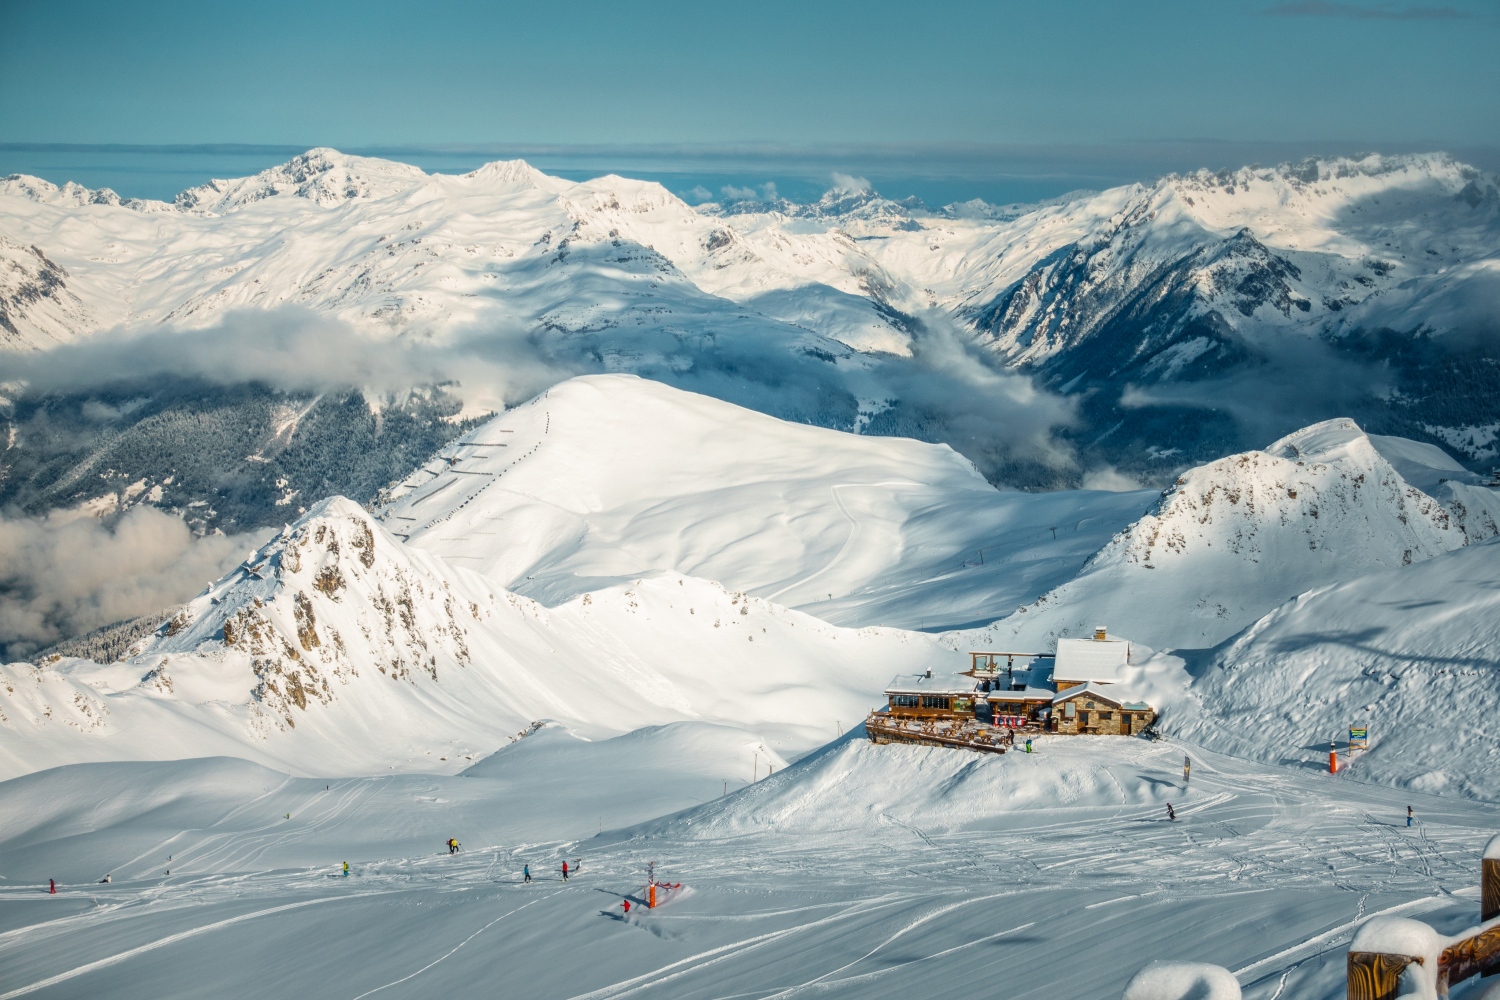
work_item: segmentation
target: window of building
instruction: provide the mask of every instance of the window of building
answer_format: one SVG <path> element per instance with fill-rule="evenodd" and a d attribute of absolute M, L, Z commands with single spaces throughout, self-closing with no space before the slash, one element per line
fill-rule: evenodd
<path fill-rule="evenodd" d="M 1076 713 L 1076 705 L 1072 702 L 1067 702 L 1065 706 L 1065 717 L 1071 719 L 1075 717 Z"/>
<path fill-rule="evenodd" d="M 891 703 L 893 707 L 904 708 L 916 708 L 919 704 L 919 696 L 907 694 L 905 695 L 895 695 L 891 696 Z"/>
<path fill-rule="evenodd" d="M 945 696 L 921 696 L 921 707 L 929 709 L 949 709 L 949 699 Z"/>
<path fill-rule="evenodd" d="M 1089 719 L 1089 712 L 1085 711 L 1079 711 L 1079 726 L 1086 726 L 1090 724 Z"/>
<path fill-rule="evenodd" d="M 1101 711 L 1099 715 L 1100 721 L 1109 721 L 1113 719 L 1113 712 L 1109 711 Z"/>

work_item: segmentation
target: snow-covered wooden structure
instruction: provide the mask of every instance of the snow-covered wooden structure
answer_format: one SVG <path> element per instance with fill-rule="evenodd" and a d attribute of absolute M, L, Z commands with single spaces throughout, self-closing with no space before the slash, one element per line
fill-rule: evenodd
<path fill-rule="evenodd" d="M 1351 1000 L 1395 1000 L 1399 997 L 1420 1000 L 1447 996 L 1451 987 L 1472 977 L 1500 975 L 1500 895 L 1490 895 L 1493 863 L 1500 862 L 1500 835 L 1490 839 L 1481 859 L 1481 907 L 1479 924 L 1452 936 L 1443 935 L 1419 920 L 1395 917 L 1377 917 L 1361 925 L 1350 944 L 1347 959 L 1347 997 Z"/>
<path fill-rule="evenodd" d="M 1051 732 L 1069 735 L 1139 735 L 1156 720 L 1154 707 L 1129 697 L 1123 688 L 1111 688 L 1125 681 L 1131 645 L 1126 639 L 1111 639 L 1101 626 L 1090 639 L 1059 639 L 1056 653 L 972 651 L 969 671 L 948 674 L 931 672 L 896 676 L 885 690 L 887 705 L 866 718 L 867 733 L 874 742 L 906 742 L 972 746 L 981 750 L 995 743 L 991 733 L 1001 733 L 1000 744 L 1009 745 L 1015 732 Z M 1049 679 L 1044 664 L 1053 661 Z"/>
<path fill-rule="evenodd" d="M 1069 688 L 1090 683 L 1116 683 L 1122 679 L 1121 674 L 1129 662 L 1130 644 L 1128 640 L 1110 638 L 1105 627 L 1096 627 L 1093 638 L 1060 638 L 1057 643 L 1057 650 L 1053 667 L 1053 684 L 1060 694 Z"/>

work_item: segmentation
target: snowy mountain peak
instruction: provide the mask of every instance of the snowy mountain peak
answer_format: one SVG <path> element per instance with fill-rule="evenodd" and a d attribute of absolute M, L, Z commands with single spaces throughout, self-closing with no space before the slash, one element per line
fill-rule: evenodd
<path fill-rule="evenodd" d="M 468 173 L 461 175 L 461 179 L 487 189 L 508 186 L 531 187 L 558 193 L 572 187 L 574 183 L 544 173 L 523 159 L 515 159 L 489 162 Z"/>
<path fill-rule="evenodd" d="M 1090 560 L 1078 577 L 994 626 L 1032 641 L 1086 632 L 1094 619 L 1107 620 L 1156 648 L 1212 646 L 1298 593 L 1355 576 L 1423 561 L 1495 536 L 1500 520 L 1500 497 L 1483 488 L 1445 482 L 1440 500 L 1407 483 L 1354 420 L 1339 418 L 1309 426 L 1261 450 L 1229 456 L 1185 472 L 1149 513 L 1116 536 Z"/>
<path fill-rule="evenodd" d="M 366 685 L 382 677 L 408 682 L 437 681 L 443 673 L 469 664 L 466 629 L 478 619 L 477 605 L 462 605 L 441 566 L 432 560 L 408 553 L 356 503 L 338 495 L 324 500 L 189 605 L 142 646 L 141 657 L 163 657 L 153 669 L 161 683 L 171 686 L 170 653 L 209 654 L 235 667 L 255 705 L 278 724 L 295 729 L 298 714 L 314 702 L 329 703 L 337 696 L 333 682 L 351 683 L 364 672 Z"/>
<path fill-rule="evenodd" d="M 409 189 L 425 181 L 428 175 L 415 166 L 388 160 L 350 155 L 328 148 L 315 148 L 288 161 L 247 178 L 215 181 L 181 192 L 173 202 L 179 210 L 201 214 L 223 214 L 270 198 L 287 197 L 303 198 L 323 207 L 335 206 L 351 200 L 383 197 Z"/>
<path fill-rule="evenodd" d="M 110 188 L 90 189 L 71 180 L 60 186 L 34 176 L 23 174 L 13 174 L 0 179 L 0 196 L 22 197 L 37 203 L 67 208 L 82 208 L 86 206 L 122 206 L 139 211 L 170 211 L 171 206 L 163 202 L 138 199 L 123 199 Z"/>
<path fill-rule="evenodd" d="M 1367 435 L 1353 420 L 1346 418 L 1334 418 L 1305 427 L 1276 441 L 1264 449 L 1265 453 L 1281 458 L 1304 462 L 1332 462 L 1355 457 L 1362 461 L 1369 461 L 1371 455 L 1378 454 Z"/>

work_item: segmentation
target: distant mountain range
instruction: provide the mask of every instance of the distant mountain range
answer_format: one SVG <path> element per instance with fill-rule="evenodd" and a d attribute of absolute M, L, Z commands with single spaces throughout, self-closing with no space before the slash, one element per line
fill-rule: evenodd
<path fill-rule="evenodd" d="M 331 491 L 367 500 L 482 414 L 573 373 L 629 371 L 800 422 L 951 443 L 994 481 L 1035 489 L 1072 485 L 1102 466 L 1148 485 L 1168 482 L 1178 471 L 1333 416 L 1351 416 L 1371 431 L 1440 444 L 1474 469 L 1489 469 L 1500 455 L 1500 189 L 1495 178 L 1439 154 L 1331 160 L 1181 176 L 1029 206 L 950 205 L 942 209 L 887 199 L 856 179 L 842 179 L 816 204 L 743 200 L 691 207 L 657 184 L 610 176 L 574 184 L 513 160 L 457 177 L 319 148 L 250 178 L 212 182 L 158 203 L 18 175 L 0 180 L 0 340 L 8 351 L 0 500 L 34 512 L 134 491 L 224 528 L 271 524 Z M 300 382 L 249 361 L 286 347 L 245 324 L 296 325 L 288 307 L 336 322 L 352 338 L 313 364 L 294 358 Z M 376 374 L 348 358 L 365 350 L 400 354 Z M 167 348 L 131 349 L 163 331 L 186 331 Z M 391 381 L 408 368 L 418 396 Z"/>

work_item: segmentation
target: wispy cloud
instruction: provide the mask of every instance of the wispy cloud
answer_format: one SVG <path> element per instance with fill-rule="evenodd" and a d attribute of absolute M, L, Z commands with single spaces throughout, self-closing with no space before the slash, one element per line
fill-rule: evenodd
<path fill-rule="evenodd" d="M 1266 9 L 1265 14 L 1277 16 L 1339 17 L 1372 20 L 1450 20 L 1471 19 L 1474 15 L 1469 12 L 1446 6 L 1440 7 L 1410 6 L 1402 8 L 1380 7 L 1370 7 L 1330 0 L 1302 0 L 1302 2 L 1276 4 Z"/>

